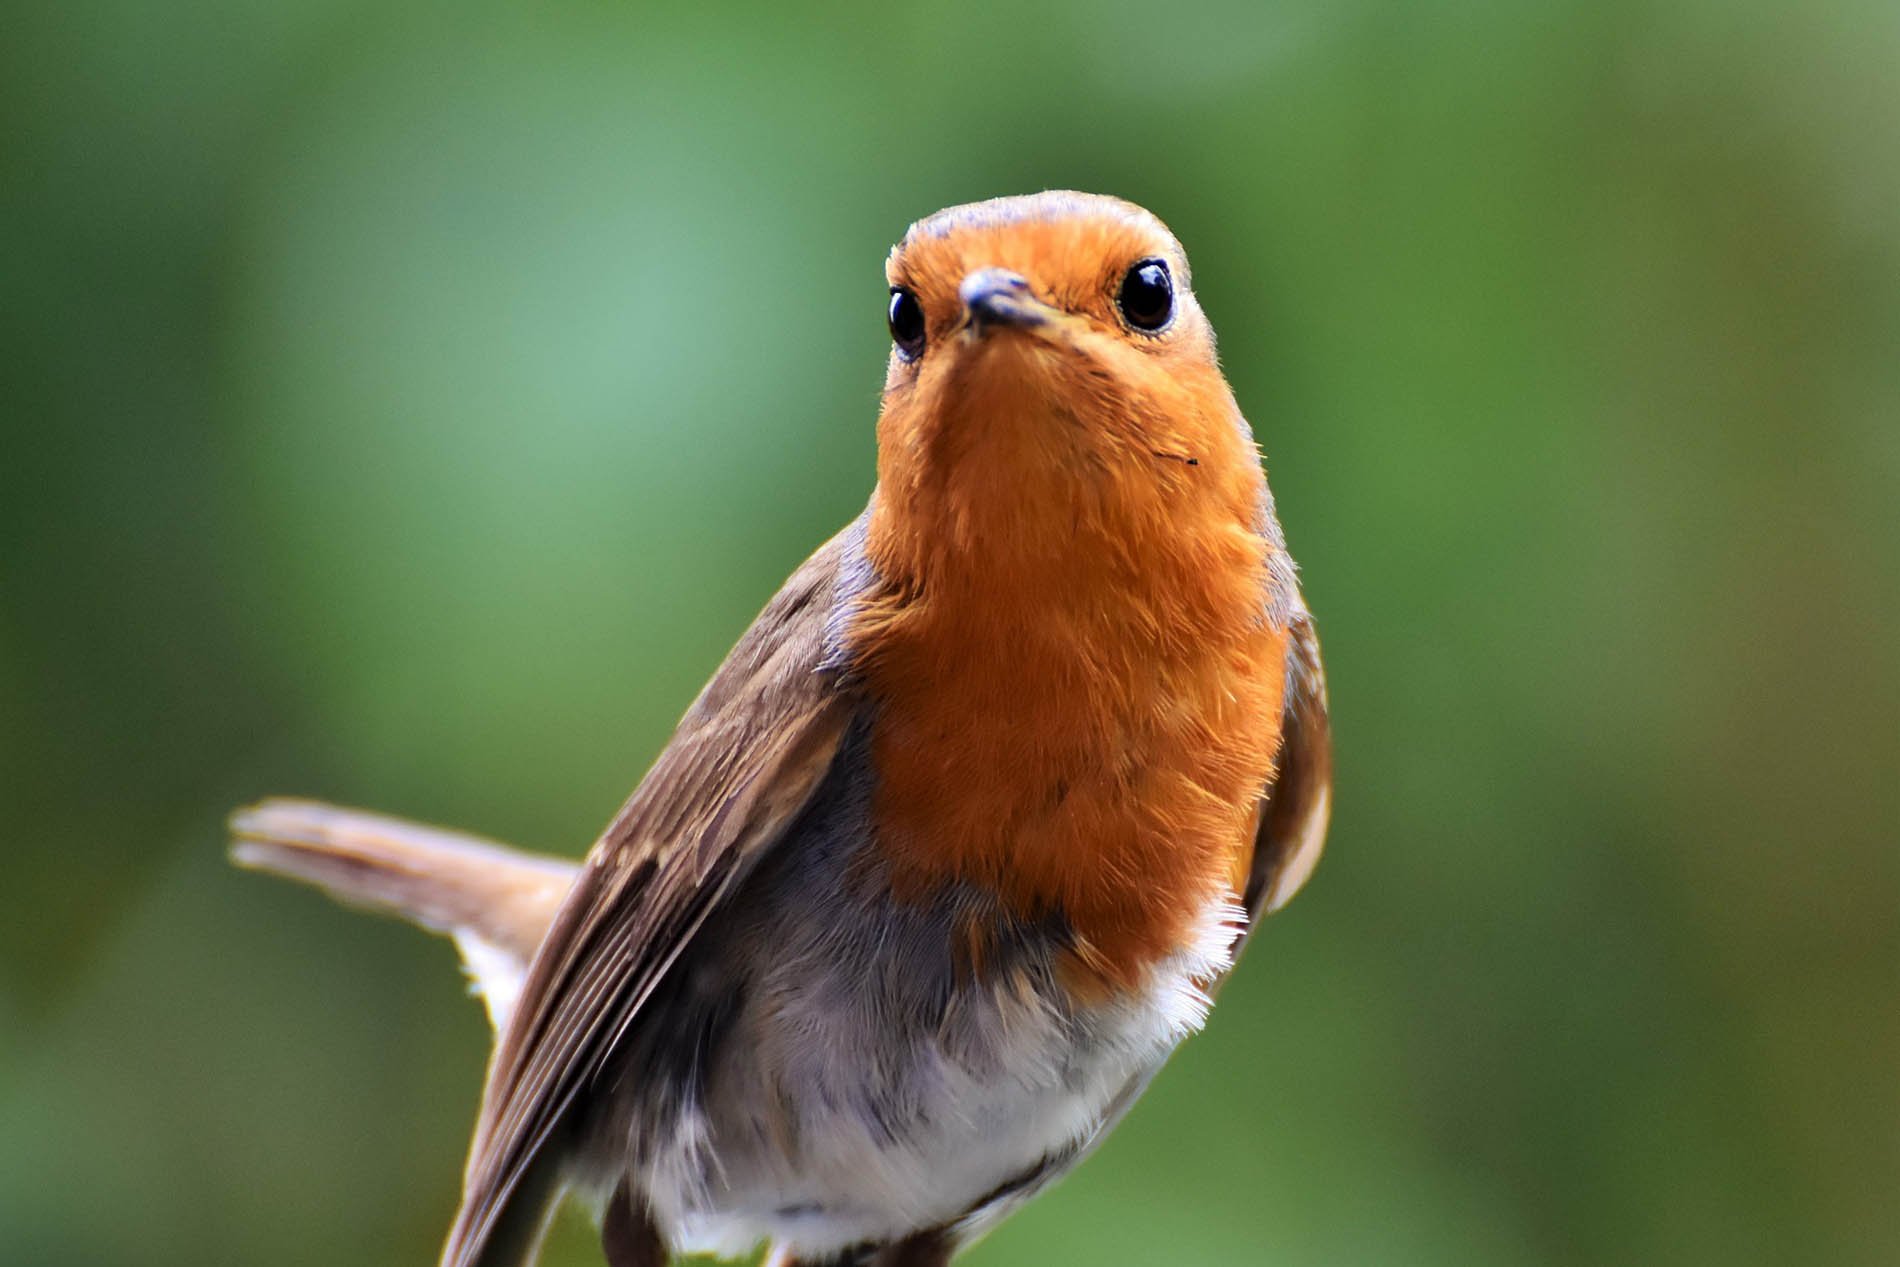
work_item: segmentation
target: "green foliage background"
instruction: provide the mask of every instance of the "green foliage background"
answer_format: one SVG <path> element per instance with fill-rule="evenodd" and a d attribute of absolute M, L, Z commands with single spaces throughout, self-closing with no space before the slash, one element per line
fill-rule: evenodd
<path fill-rule="evenodd" d="M 1255 424 L 1326 641 L 1341 760 L 1333 847 L 1314 884 L 1261 938 L 1216 1016 L 1097 1159 L 982 1245 L 971 1264 L 1900 1263 L 1900 73 L 1900 8 L 1887 1 L 1540 0 L 1434 5 L 1357 0 L 1191 5 L 1042 3 L 646 10 L 619 3 L 7 1 L 0 39 L 0 1261 L 24 1264 L 413 1264 L 431 1261 L 454 1199 L 486 1041 L 443 944 L 224 866 L 225 809 L 271 791 L 321 795 L 578 853 L 637 778 L 695 688 L 781 577 L 865 499 L 883 357 L 881 255 L 910 219 L 955 201 L 1059 185 L 1118 192 L 1156 209 L 1187 242 L 1238 393 Z M 570 1217 L 549 1263 L 593 1263 L 588 1232 Z"/>

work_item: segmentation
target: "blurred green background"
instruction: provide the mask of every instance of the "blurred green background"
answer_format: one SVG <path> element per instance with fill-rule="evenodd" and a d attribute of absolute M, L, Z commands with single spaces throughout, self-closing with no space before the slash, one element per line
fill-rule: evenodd
<path fill-rule="evenodd" d="M 911 219 L 955 201 L 1061 185 L 1115 192 L 1153 207 L 1186 241 L 1236 389 L 1259 434 L 1326 645 L 1341 763 L 1332 848 L 1311 889 L 1265 932 L 1216 1016 L 1099 1156 L 972 1253 L 971 1264 L 1895 1264 L 1900 1252 L 1900 8 L 1890 3 L 1621 2 L 859 5 L 820 13 L 763 3 L 685 17 L 618 4 L 6 2 L 0 22 L 0 832 L 0 1261 L 23 1264 L 424 1264 L 450 1217 L 487 1040 L 444 944 L 224 865 L 221 816 L 274 791 L 326 796 L 577 854 L 620 802 L 700 682 L 789 568 L 864 502 L 884 355 L 882 253 Z M 594 1264 L 591 1233 L 570 1216 L 548 1263 Z"/>

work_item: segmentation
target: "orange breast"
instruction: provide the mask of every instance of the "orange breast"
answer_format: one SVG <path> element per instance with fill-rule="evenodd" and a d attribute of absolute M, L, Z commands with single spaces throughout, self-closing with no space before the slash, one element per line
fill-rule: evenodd
<path fill-rule="evenodd" d="M 1262 478 L 1249 446 L 1229 460 L 1125 477 L 1092 473 L 1093 486 L 983 497 L 981 505 L 1009 507 L 1007 521 L 948 516 L 956 494 L 874 505 L 866 551 L 886 583 L 864 598 L 846 633 L 876 703 L 873 755 L 878 775 L 874 822 L 901 896 L 917 896 L 952 880 L 981 887 L 1026 918 L 1058 912 L 1076 937 L 1071 976 L 1104 988 L 1134 985 L 1149 965 L 1183 947 L 1209 902 L 1232 897 L 1250 859 L 1255 813 L 1278 747 L 1286 634 L 1265 621 L 1268 545 L 1254 530 Z M 1124 477 L 1131 486 L 1098 487 Z"/>

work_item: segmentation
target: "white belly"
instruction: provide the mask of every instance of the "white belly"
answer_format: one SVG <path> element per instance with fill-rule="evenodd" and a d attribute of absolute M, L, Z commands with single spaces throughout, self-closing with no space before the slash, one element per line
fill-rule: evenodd
<path fill-rule="evenodd" d="M 1153 968 L 1141 990 L 1112 1004 L 1077 1010 L 1036 992 L 1023 974 L 957 992 L 933 1033 L 909 1032 L 885 1010 L 881 991 L 858 989 L 836 971 L 813 978 L 811 963 L 785 965 L 786 989 L 766 992 L 747 1012 L 708 1083 L 703 1107 L 685 1112 L 641 1170 L 648 1202 L 676 1250 L 738 1256 L 767 1238 L 808 1257 L 959 1222 L 1020 1177 L 1045 1183 L 1087 1153 L 1182 1039 L 1203 1024 L 1209 1003 L 1202 985 L 1225 972 L 1243 915 L 1229 903 L 1210 905 L 1191 946 Z"/>

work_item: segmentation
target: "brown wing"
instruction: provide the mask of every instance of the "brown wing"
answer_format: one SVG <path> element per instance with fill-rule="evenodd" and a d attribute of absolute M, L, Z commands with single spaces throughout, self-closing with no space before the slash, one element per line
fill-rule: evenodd
<path fill-rule="evenodd" d="M 804 806 L 833 760 L 854 706 L 823 666 L 825 627 L 833 602 L 845 534 L 840 534 L 799 569 L 751 627 L 686 715 L 668 747 L 595 846 L 533 962 L 518 1008 L 497 1046 L 467 1167 L 463 1200 L 443 1254 L 443 1267 L 513 1267 L 538 1229 L 542 1208 L 560 1181 L 557 1157 L 545 1145 L 564 1124 L 568 1109 L 639 1015 L 640 1009 L 700 926 Z"/>
<path fill-rule="evenodd" d="M 1332 763 L 1330 730 L 1324 673 L 1317 636 L 1305 608 L 1298 606 L 1290 622 L 1282 745 L 1273 782 L 1264 801 L 1244 902 L 1251 926 L 1289 901 L 1310 876 L 1322 852 L 1330 814 Z"/>

